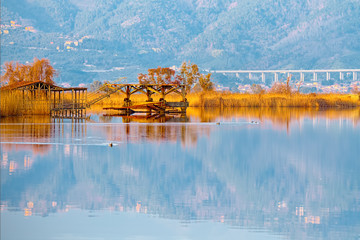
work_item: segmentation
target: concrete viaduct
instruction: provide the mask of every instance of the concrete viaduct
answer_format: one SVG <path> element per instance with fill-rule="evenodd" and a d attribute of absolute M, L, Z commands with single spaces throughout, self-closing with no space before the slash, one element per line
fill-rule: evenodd
<path fill-rule="evenodd" d="M 358 81 L 358 74 L 360 71 L 360 69 L 327 69 L 329 70 L 323 69 L 316 69 L 314 70 L 214 70 L 209 72 L 216 73 L 225 74 L 236 74 L 237 78 L 241 74 L 248 74 L 250 81 L 253 77 L 253 74 L 260 74 L 262 82 L 266 83 L 265 80 L 266 74 L 273 74 L 273 79 L 275 82 L 279 81 L 279 74 L 285 74 L 288 76 L 291 74 L 299 74 L 299 80 L 304 82 L 305 78 L 305 74 L 311 74 L 312 76 L 311 81 L 318 81 L 318 74 L 325 74 L 326 80 L 330 80 L 332 75 L 336 74 L 339 78 L 339 80 L 344 80 L 344 74 L 351 74 L 354 81 Z"/>

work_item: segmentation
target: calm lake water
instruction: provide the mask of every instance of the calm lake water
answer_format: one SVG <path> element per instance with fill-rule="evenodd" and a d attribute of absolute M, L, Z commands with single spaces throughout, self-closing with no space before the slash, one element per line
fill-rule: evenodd
<path fill-rule="evenodd" d="M 20 239 L 195 239 L 360 239 L 360 109 L 346 110 L 315 111 L 300 109 L 226 109 L 204 110 L 190 108 L 186 117 L 173 117 L 146 119 L 142 116 L 125 118 L 94 113 L 86 120 L 56 119 L 39 117 L 2 118 L 0 127 L 1 147 L 1 240 Z"/>

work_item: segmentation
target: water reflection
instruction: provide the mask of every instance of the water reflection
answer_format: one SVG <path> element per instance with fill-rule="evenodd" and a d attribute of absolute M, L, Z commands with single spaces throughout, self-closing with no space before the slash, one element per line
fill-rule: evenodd
<path fill-rule="evenodd" d="M 81 123 L 85 123 L 85 119 L 75 119 L 71 120 L 58 119 L 54 119 L 48 116 L 25 116 L 21 117 L 14 117 L 2 118 L 0 123 L 0 139 L 3 150 L 12 151 L 16 151 L 31 150 L 34 154 L 44 155 L 48 153 L 54 141 L 63 139 L 65 137 L 80 138 L 86 136 L 86 126 Z M 71 131 L 65 130 L 64 122 L 70 124 Z M 17 144 L 11 144 L 13 143 L 19 143 Z"/>
<path fill-rule="evenodd" d="M 134 123 L 132 122 L 141 123 L 155 123 L 176 122 L 180 122 L 184 123 L 189 121 L 188 117 L 185 115 L 171 115 L 165 114 L 167 115 L 159 114 L 154 114 L 150 115 L 138 114 L 126 116 L 122 115 L 108 115 L 106 114 L 101 117 L 100 118 L 101 121 L 106 122 L 111 122 L 114 117 L 120 117 L 124 123 Z"/>
<path fill-rule="evenodd" d="M 190 221 L 211 220 L 237 227 L 266 229 L 295 238 L 311 237 L 318 238 L 356 238 L 360 231 L 360 175 L 360 142 L 359 109 L 340 111 L 333 110 L 320 112 L 297 109 L 269 110 L 261 109 L 220 109 L 216 112 L 190 109 L 187 116 L 189 123 L 174 123 L 168 122 L 144 123 L 144 119 L 131 119 L 132 123 L 124 125 L 122 117 L 94 116 L 87 121 L 72 123 L 68 120 L 53 123 L 53 119 L 3 119 L 1 123 L 1 210 L 21 210 L 25 216 L 38 215 L 46 216 L 52 213 L 82 209 L 153 214 L 160 217 Z M 250 124 L 257 120 L 262 124 Z M 113 148 L 107 145 L 113 141 Z M 213 122 L 222 122 L 218 126 Z"/>
<path fill-rule="evenodd" d="M 203 109 L 189 108 L 188 113 L 192 120 L 193 121 L 207 122 L 230 121 L 237 119 L 245 120 L 249 122 L 255 120 L 261 122 L 271 122 L 273 127 L 279 130 L 287 129 L 285 130 L 290 131 L 290 124 L 298 124 L 299 128 L 304 120 L 305 119 L 312 119 L 314 123 L 325 120 L 327 128 L 331 121 L 337 121 L 341 128 L 341 124 L 345 121 L 351 122 L 355 126 L 360 123 L 360 109 L 339 110 L 335 109 L 321 110 L 301 108 L 227 108 Z"/>

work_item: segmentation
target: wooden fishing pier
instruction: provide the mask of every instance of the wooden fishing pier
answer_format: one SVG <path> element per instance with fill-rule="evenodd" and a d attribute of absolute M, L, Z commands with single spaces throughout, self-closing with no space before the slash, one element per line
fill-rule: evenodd
<path fill-rule="evenodd" d="M 107 84 L 106 86 L 112 91 L 119 92 L 123 93 L 125 97 L 123 106 L 119 107 L 108 107 L 103 110 L 117 110 L 122 115 L 130 115 L 135 113 L 160 114 L 186 113 L 186 109 L 189 105 L 187 101 L 186 96 L 185 85 L 179 84 Z M 131 100 L 131 96 L 135 94 L 145 94 L 147 98 L 145 103 L 140 103 L 134 104 Z M 177 102 L 169 102 L 164 98 L 171 93 L 175 93 L 181 96 L 181 101 Z M 159 101 L 154 101 L 152 96 L 156 94 L 160 95 Z M 88 103 L 92 103 L 91 101 Z"/>
<path fill-rule="evenodd" d="M 104 84 L 93 92 L 87 94 L 87 88 L 79 87 L 74 87 L 66 88 L 58 86 L 52 83 L 48 83 L 40 81 L 34 81 L 32 82 L 21 82 L 1 87 L 0 90 L 4 92 L 8 91 L 17 92 L 23 107 L 29 114 L 42 113 L 49 113 L 52 117 L 65 118 L 82 118 L 86 117 L 86 109 L 92 105 L 108 97 L 113 94 L 118 92 L 124 94 L 124 100 L 123 105 L 109 108 L 104 108 L 104 110 L 113 110 L 118 111 L 120 115 L 128 116 L 135 113 L 143 113 L 159 115 L 175 113 L 185 113 L 186 109 L 189 105 L 186 98 L 185 85 L 179 84 L 122 84 L 108 83 Z M 130 97 L 135 94 L 142 94 L 146 95 L 146 103 L 133 103 Z M 181 98 L 180 102 L 169 102 L 164 99 L 171 93 L 178 94 Z M 153 95 L 159 95 L 159 101 L 153 101 Z"/>

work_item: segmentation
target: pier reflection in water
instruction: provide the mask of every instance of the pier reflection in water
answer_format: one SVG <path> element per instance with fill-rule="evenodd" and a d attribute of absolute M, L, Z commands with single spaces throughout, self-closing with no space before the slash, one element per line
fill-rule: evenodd
<path fill-rule="evenodd" d="M 210 111 L 190 108 L 185 119 L 164 118 L 154 119 L 148 122 L 138 117 L 127 119 L 93 114 L 90 119 L 74 122 L 69 119 L 61 120 L 35 117 L 1 119 L 1 190 L 2 235 L 12 240 L 17 235 L 6 230 L 12 224 L 20 224 L 22 218 L 29 218 L 43 235 L 60 238 L 54 226 L 45 230 L 35 224 L 38 216 L 50 216 L 66 227 L 73 221 L 66 223 L 57 217 L 60 211 L 76 219 L 82 215 L 74 209 L 79 209 L 106 221 L 119 221 L 120 225 L 129 219 L 149 215 L 164 219 L 176 219 L 193 229 L 198 221 L 209 223 L 211 228 L 216 228 L 217 224 L 225 224 L 220 233 L 227 235 L 230 230 L 242 235 L 241 229 L 266 231 L 266 237 L 278 238 L 282 236 L 302 239 L 306 238 L 345 239 L 358 237 L 360 232 L 360 161 L 360 109 L 346 110 L 313 111 L 301 109 L 219 109 Z M 104 239 L 112 239 L 105 227 L 97 230 Z M 90 229 L 77 232 L 78 236 L 89 237 Z M 112 218 L 104 217 L 109 213 L 120 213 L 124 215 Z M 198 230 L 200 235 L 207 236 L 209 229 Z M 85 224 L 91 225 L 91 218 L 84 218 Z M 188 232 L 188 238 L 198 238 Z M 16 212 L 21 212 L 23 216 L 16 217 Z M 149 230 L 150 225 L 141 227 Z M 179 236 L 177 232 L 171 232 L 175 236 Z M 126 237 L 135 237 L 130 233 Z M 166 222 L 172 226 L 177 224 Z"/>

